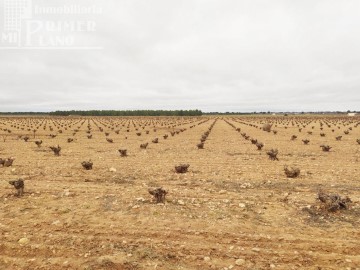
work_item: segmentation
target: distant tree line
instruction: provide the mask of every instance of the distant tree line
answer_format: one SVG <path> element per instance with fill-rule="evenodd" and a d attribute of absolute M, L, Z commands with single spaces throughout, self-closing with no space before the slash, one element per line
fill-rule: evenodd
<path fill-rule="evenodd" d="M 202 116 L 202 110 L 90 110 L 86 111 L 74 110 L 69 111 L 60 111 L 50 112 L 49 115 L 58 116 L 67 116 L 71 115 L 88 116 Z"/>
<path fill-rule="evenodd" d="M 64 116 L 74 115 L 83 116 L 190 116 L 213 115 L 238 115 L 267 114 L 271 114 L 271 111 L 249 112 L 203 112 L 200 110 L 89 110 L 85 111 L 77 110 L 72 110 L 68 111 L 41 112 L 0 112 L 0 115 L 41 115 Z M 332 111 L 304 112 L 276 112 L 276 114 L 340 114 L 344 114 L 352 112 L 356 113 L 360 113 L 360 111 Z"/>

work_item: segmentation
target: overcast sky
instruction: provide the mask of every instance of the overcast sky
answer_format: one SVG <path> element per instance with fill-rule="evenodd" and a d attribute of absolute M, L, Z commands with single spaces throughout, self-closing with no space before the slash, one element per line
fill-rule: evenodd
<path fill-rule="evenodd" d="M 32 19 L 42 22 L 53 21 L 93 21 L 96 25 L 95 31 L 79 33 L 40 31 L 35 23 L 32 30 L 23 26 L 23 34 L 34 30 L 32 45 L 37 45 L 37 38 L 41 36 L 45 39 L 66 34 L 76 38 L 76 46 L 101 47 L 93 49 L 34 49 L 24 48 L 17 50 L 0 49 L 0 111 L 45 111 L 79 109 L 200 109 L 204 111 L 280 111 L 360 110 L 360 0 L 354 0 L 304 0 L 298 1 L 262 0 L 105 0 L 32 0 L 33 7 L 75 5 L 85 7 L 94 5 L 102 11 L 83 15 L 33 14 Z M 3 5 L 0 16 L 4 16 Z M 0 33 L 4 28 L 0 23 Z"/>

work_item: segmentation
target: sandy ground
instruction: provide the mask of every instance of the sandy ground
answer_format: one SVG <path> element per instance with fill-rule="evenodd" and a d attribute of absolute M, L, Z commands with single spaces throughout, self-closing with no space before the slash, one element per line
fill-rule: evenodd
<path fill-rule="evenodd" d="M 267 118 L 252 117 L 144 118 L 0 118 L 0 158 L 15 157 L 12 167 L 0 167 L 0 269 L 246 269 L 360 269 L 360 145 L 356 141 L 360 136 L 360 118 L 287 116 Z M 330 213 L 324 211 L 317 197 L 319 190 L 350 197 L 352 201 L 349 209 Z M 165 204 L 156 204 L 147 190 L 151 187 L 162 187 L 168 191 Z M 15 196 L 16 191 L 7 181 L 25 178 L 25 194 L 21 197 Z M 284 165 L 297 167 L 302 171 L 298 178 L 287 178 L 284 173 Z M 249 140 L 245 140 L 241 132 L 265 144 L 260 152 Z M 182 163 L 191 164 L 186 174 L 176 174 L 174 166 Z M 273 148 L 279 149 L 278 161 L 271 161 L 265 152 Z M 213 125 L 203 149 L 197 149 L 201 136 Z M 261 131 L 262 123 L 271 121 L 277 133 Z M 83 170 L 81 161 L 93 161 L 93 170 Z M 55 156 L 48 146 L 61 146 L 61 156 Z M 117 149 L 127 149 L 128 157 L 121 157 Z M 321 150 L 322 143 L 332 147 L 328 153 Z M 147 150 L 140 149 L 140 144 L 150 142 Z M 87 138 L 87 127 L 91 128 L 92 139 Z M 36 147 L 35 140 L 43 140 L 41 147 Z M 306 138 L 311 141 L 307 146 L 301 141 Z M 157 136 L 159 143 L 151 143 Z M 179 131 L 173 137 L 170 131 Z M 110 144 L 105 138 L 114 139 Z M 50 133 L 58 136 L 50 139 Z M 335 136 L 343 136 L 338 142 Z M 27 134 L 28 142 L 22 140 Z M 295 134 L 297 139 L 289 140 Z M 68 138 L 75 139 L 70 144 Z"/>

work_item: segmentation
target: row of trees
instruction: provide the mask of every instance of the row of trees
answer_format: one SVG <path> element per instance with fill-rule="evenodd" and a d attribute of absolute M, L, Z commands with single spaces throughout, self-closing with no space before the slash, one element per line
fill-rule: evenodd
<path fill-rule="evenodd" d="M 86 111 L 72 110 L 70 111 L 58 111 L 48 113 L 54 116 L 67 116 L 71 115 L 90 116 L 201 116 L 203 111 L 197 110 L 120 110 L 92 110 Z"/>

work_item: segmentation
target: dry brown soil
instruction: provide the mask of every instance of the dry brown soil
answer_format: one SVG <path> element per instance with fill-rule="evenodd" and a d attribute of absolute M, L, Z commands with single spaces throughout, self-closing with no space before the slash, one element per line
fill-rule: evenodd
<path fill-rule="evenodd" d="M 96 118 L 74 117 L 70 118 L 24 117 L 0 118 L 0 158 L 15 157 L 12 167 L 0 167 L 0 269 L 213 269 L 341 269 L 360 270 L 360 145 L 356 141 L 360 136 L 360 118 L 336 116 L 291 116 L 237 117 L 149 118 Z M 352 201 L 349 209 L 328 213 L 317 199 L 318 190 L 350 197 Z M 160 186 L 168 191 L 165 204 L 155 204 L 147 189 Z M 20 178 L 25 179 L 25 194 L 21 197 L 15 196 L 16 190 L 7 182 Z M 298 178 L 287 178 L 284 173 L 284 165 L 296 166 L 302 171 Z M 186 174 L 175 174 L 174 166 L 182 163 L 191 164 Z M 278 161 L 271 161 L 265 152 L 273 148 L 279 149 Z M 203 149 L 197 149 L 201 136 L 213 125 Z M 265 144 L 260 152 L 241 132 Z M 266 122 L 271 122 L 277 134 L 259 129 Z M 93 162 L 93 170 L 83 170 L 81 162 L 89 160 Z M 49 147 L 58 145 L 62 148 L 60 157 L 55 156 Z M 121 157 L 117 149 L 127 149 L 128 157 Z M 321 143 L 332 147 L 328 153 L 321 150 Z M 150 142 L 147 150 L 140 149 L 140 144 Z M 36 147 L 35 140 L 43 140 L 41 147 Z M 301 141 L 306 138 L 311 141 L 307 146 Z M 151 143 L 158 136 L 159 143 Z M 68 138 L 74 138 L 73 142 L 68 143 Z M 110 144 L 105 138 L 114 139 Z M 335 136 L 342 136 L 341 140 L 336 140 Z M 28 142 L 22 140 L 27 134 Z M 297 139 L 289 140 L 295 134 Z M 50 134 L 58 135 L 51 139 Z M 172 131 L 179 132 L 171 136 Z M 91 133 L 92 139 L 86 137 Z"/>

